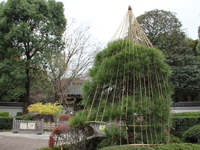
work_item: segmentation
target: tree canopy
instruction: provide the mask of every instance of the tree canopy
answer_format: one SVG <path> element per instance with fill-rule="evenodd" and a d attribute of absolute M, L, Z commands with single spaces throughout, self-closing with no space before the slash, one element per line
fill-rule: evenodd
<path fill-rule="evenodd" d="M 171 80 L 175 91 L 173 97 L 174 102 L 181 101 L 194 100 L 198 96 L 200 83 L 199 82 L 199 74 L 200 70 L 198 66 L 199 66 L 199 62 L 197 60 L 197 54 L 195 49 L 197 42 L 194 40 L 187 38 L 185 34 L 181 28 L 182 26 L 180 21 L 176 17 L 174 13 L 168 11 L 160 10 L 155 9 L 144 14 L 138 17 L 137 16 L 138 21 L 149 39 L 152 42 L 153 46 L 161 50 L 165 55 L 165 61 L 171 66 L 173 73 Z"/>
<path fill-rule="evenodd" d="M 23 78 L 25 92 L 24 99 L 24 113 L 27 113 L 27 108 L 29 99 L 30 85 L 30 68 L 38 68 L 41 63 L 44 54 L 48 52 L 50 47 L 56 45 L 58 48 L 54 50 L 56 53 L 63 44 L 61 38 L 62 38 L 62 34 L 65 30 L 66 24 L 66 20 L 64 15 L 63 2 L 57 2 L 54 0 L 8 0 L 7 2 L 1 5 L 0 14 L 0 57 L 1 61 L 8 68 L 10 67 L 3 62 L 11 58 L 17 58 L 20 64 L 25 69 L 19 70 L 23 72 L 17 74 L 25 74 L 25 78 Z M 11 82 L 17 78 L 15 77 L 9 79 Z M 12 67 L 15 68 L 21 67 L 19 65 Z M 10 74 L 10 69 L 5 73 Z M 13 90 L 8 88 L 6 91 Z M 11 86 L 14 87 L 15 85 Z"/>

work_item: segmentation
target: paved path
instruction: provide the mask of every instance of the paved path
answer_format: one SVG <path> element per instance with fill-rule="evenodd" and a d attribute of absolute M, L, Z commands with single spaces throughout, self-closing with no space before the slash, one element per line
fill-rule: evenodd
<path fill-rule="evenodd" d="M 48 146 L 48 142 L 49 136 L 51 133 L 52 132 L 45 132 L 44 134 L 40 135 L 35 134 L 31 133 L 32 134 L 22 133 L 17 133 L 13 134 L 12 132 L 0 132 L 0 150 L 35 150 L 39 148 L 46 147 Z"/>

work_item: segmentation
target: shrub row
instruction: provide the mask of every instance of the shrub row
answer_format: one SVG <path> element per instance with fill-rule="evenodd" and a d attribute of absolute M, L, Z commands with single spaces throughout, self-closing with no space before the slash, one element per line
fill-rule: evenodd
<path fill-rule="evenodd" d="M 136 147 L 128 145 L 116 146 L 114 146 L 106 147 L 99 150 L 198 150 L 200 149 L 200 145 L 188 143 L 170 143 L 168 144 L 162 145 L 151 147 L 138 146 Z"/>
<path fill-rule="evenodd" d="M 188 143 L 169 143 L 169 144 L 152 147 L 156 150 L 199 150 L 200 149 L 200 145 L 196 144 Z"/>
<path fill-rule="evenodd" d="M 5 118 L 0 118 L 0 130 L 5 129 L 12 129 L 13 119 L 12 117 L 3 117 Z"/>
<path fill-rule="evenodd" d="M 127 145 L 115 146 L 111 146 L 102 148 L 99 150 L 198 150 L 200 149 L 200 145 L 196 144 L 188 143 L 168 143 L 170 144 L 161 145 L 152 147 L 136 146 Z M 56 146 L 52 148 L 46 147 L 38 149 L 36 150 L 60 150 L 61 148 L 60 146 Z M 69 147 L 66 146 L 62 146 L 62 149 L 65 150 L 70 150 Z"/>
<path fill-rule="evenodd" d="M 181 113 L 171 113 L 171 116 L 200 116 L 200 112 L 183 112 Z"/>
<path fill-rule="evenodd" d="M 0 111 L 0 117 L 9 117 L 9 112 L 5 111 Z"/>
<path fill-rule="evenodd" d="M 182 136 L 186 130 L 187 130 L 191 127 L 195 126 L 196 125 L 200 125 L 200 117 L 182 117 L 176 116 L 178 117 L 174 117 L 170 118 L 172 119 L 172 125 L 171 134 L 172 134 L 177 137 L 182 138 Z"/>

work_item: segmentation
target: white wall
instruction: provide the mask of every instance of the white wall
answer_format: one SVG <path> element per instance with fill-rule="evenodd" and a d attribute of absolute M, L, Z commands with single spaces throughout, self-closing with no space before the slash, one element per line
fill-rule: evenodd
<path fill-rule="evenodd" d="M 200 107 L 171 107 L 171 113 L 175 113 L 188 112 L 199 112 L 200 111 Z"/>
<path fill-rule="evenodd" d="M 0 111 L 8 111 L 10 116 L 16 116 L 17 114 L 17 112 L 23 112 L 23 107 L 17 106 L 0 106 Z"/>

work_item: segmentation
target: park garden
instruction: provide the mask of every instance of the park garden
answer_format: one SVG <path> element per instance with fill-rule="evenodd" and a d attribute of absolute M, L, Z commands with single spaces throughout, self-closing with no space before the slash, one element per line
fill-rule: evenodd
<path fill-rule="evenodd" d="M 41 120 L 54 123 L 55 127 L 49 130 L 51 134 L 47 146 L 39 150 L 72 150 L 76 149 L 87 150 L 128 149 L 132 150 L 177 149 L 200 149 L 200 112 L 174 114 L 169 112 L 172 102 L 185 101 L 199 101 L 200 80 L 199 57 L 200 44 L 198 40 L 189 39 L 181 28 L 181 23 L 176 17 L 174 13 L 162 10 L 157 10 L 150 11 L 136 18 L 133 14 L 130 6 L 120 26 L 111 40 L 103 50 L 99 51 L 98 45 L 89 41 L 89 37 L 87 33 L 88 27 L 71 30 L 68 25 L 63 13 L 63 3 L 52 0 L 46 1 L 32 0 L 18 3 L 14 0 L 8 0 L 6 3 L 2 2 L 0 6 L 0 32 L 1 36 L 0 51 L 1 77 L 0 98 L 4 101 L 12 101 L 17 100 L 23 102 L 24 109 L 15 116 L 10 116 L 9 112 L 0 112 L 0 130 L 10 130 L 14 128 L 14 120 L 25 120 L 32 121 Z M 69 115 L 70 111 L 66 111 L 66 115 L 61 113 L 63 109 L 69 110 L 69 83 L 79 77 L 86 73 L 88 79 L 82 83 L 80 109 Z M 54 102 L 48 103 L 49 98 Z M 200 37 L 200 28 L 198 32 Z"/>

